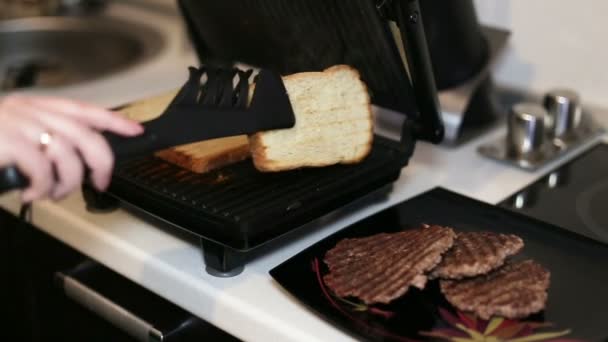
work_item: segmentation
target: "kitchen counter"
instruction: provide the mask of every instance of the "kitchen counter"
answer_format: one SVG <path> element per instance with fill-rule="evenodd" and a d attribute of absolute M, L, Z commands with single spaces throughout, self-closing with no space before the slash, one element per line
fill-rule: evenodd
<path fill-rule="evenodd" d="M 388 198 L 379 203 L 360 203 L 306 227 L 306 233 L 296 233 L 298 239 L 286 238 L 275 244 L 273 251 L 267 251 L 246 265 L 244 272 L 234 278 L 216 278 L 205 273 L 203 260 L 197 242 L 165 230 L 158 224 L 143 220 L 121 209 L 108 214 L 96 214 L 88 212 L 79 193 L 57 203 L 42 201 L 34 204 L 33 223 L 46 232 L 130 279 L 239 338 L 250 341 L 348 341 L 352 339 L 307 309 L 269 277 L 268 271 L 295 254 L 323 238 L 359 220 L 394 204 L 438 186 L 490 203 L 496 203 L 523 186 L 533 181 L 550 169 L 571 158 L 576 152 L 534 173 L 507 167 L 480 157 L 475 151 L 478 145 L 503 133 L 503 129 L 498 128 L 482 137 L 457 148 L 439 147 L 424 143 L 419 143 L 412 161 L 395 184 Z M 14 212 L 19 208 L 14 193 L 0 198 L 0 205 Z M 605 115 L 594 115 L 606 123 Z"/>

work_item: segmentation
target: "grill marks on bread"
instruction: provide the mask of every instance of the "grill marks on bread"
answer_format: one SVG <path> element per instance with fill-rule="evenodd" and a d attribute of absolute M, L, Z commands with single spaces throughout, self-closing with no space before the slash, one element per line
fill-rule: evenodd
<path fill-rule="evenodd" d="M 331 272 L 324 277 L 325 284 L 338 296 L 343 297 L 352 296 L 360 299 L 367 304 L 378 303 L 387 303 L 407 292 L 410 286 L 424 288 L 426 281 L 426 273 L 435 267 L 441 260 L 441 255 L 452 246 L 455 236 L 452 229 L 439 226 L 429 226 L 424 228 L 408 230 L 396 233 L 383 233 L 363 238 L 346 239 L 339 242 L 334 248 L 327 252 L 324 260 Z"/>
<path fill-rule="evenodd" d="M 294 128 L 274 130 L 256 133 L 249 138 L 254 165 L 258 170 L 269 172 L 289 170 L 305 167 L 319 167 L 337 164 L 351 164 L 361 162 L 371 151 L 373 139 L 373 121 L 370 98 L 366 85 L 361 80 L 357 70 L 347 65 L 337 65 L 320 72 L 305 72 L 287 76 L 283 79 L 296 119 Z"/>
<path fill-rule="evenodd" d="M 303 72 L 282 77 L 297 121 L 293 128 L 273 130 L 257 133 L 250 136 L 238 136 L 209 140 L 175 147 L 157 152 L 156 156 L 166 161 L 196 173 L 203 173 L 253 157 L 253 162 L 258 171 L 269 172 L 282 171 L 308 167 L 322 167 L 337 164 L 354 164 L 362 161 L 371 151 L 373 140 L 373 118 L 369 93 L 357 70 L 347 65 L 337 65 L 320 72 Z M 165 110 L 178 91 L 175 91 L 134 103 L 120 111 L 129 118 L 141 121 L 156 118 Z M 252 85 L 250 89 L 250 100 L 256 86 Z"/>

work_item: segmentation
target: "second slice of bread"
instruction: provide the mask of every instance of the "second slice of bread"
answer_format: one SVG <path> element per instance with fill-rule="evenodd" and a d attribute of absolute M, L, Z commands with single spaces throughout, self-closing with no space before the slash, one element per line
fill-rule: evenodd
<path fill-rule="evenodd" d="M 208 140 L 169 148 L 155 153 L 156 156 L 166 161 L 196 173 L 204 173 L 249 158 L 250 155 L 248 137 L 244 135 Z M 145 121 L 153 119 L 162 114 L 173 99 L 177 93 L 177 90 L 135 102 L 120 110 L 122 114 L 136 121 Z"/>
<path fill-rule="evenodd" d="M 246 136 L 237 136 L 207 140 L 195 143 L 179 146 L 156 152 L 155 155 L 164 160 L 196 173 L 204 173 L 216 169 L 247 159 L 250 155 L 248 140 Z"/>
<path fill-rule="evenodd" d="M 280 171 L 306 167 L 318 167 L 336 164 L 348 164 L 360 162 L 370 152 L 373 139 L 373 121 L 369 94 L 366 86 L 361 80 L 357 70 L 345 65 L 338 65 L 320 72 L 310 72 L 294 74 L 283 78 L 284 83 L 296 118 L 296 125 L 292 128 L 257 133 L 249 137 L 253 160 L 256 168 L 261 171 Z"/>

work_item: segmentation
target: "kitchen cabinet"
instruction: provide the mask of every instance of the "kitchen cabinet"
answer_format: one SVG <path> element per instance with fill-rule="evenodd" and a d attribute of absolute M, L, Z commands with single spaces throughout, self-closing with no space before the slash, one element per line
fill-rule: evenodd
<path fill-rule="evenodd" d="M 22 341 L 70 341 L 74 340 L 87 341 L 134 341 L 118 330 L 63 295 L 53 282 L 55 271 L 71 267 L 84 259 L 82 255 L 30 225 L 21 222 L 12 215 L 2 210 L 0 216 L 1 253 L 2 257 L 1 270 L 4 276 L 1 283 L 2 307 L 2 317 L 6 318 L 3 331 L 8 332 L 9 340 Z"/>
<path fill-rule="evenodd" d="M 0 285 L 0 298 L 4 304 L 0 308 L 3 319 L 2 331 L 9 334 L 6 340 L 17 341 L 104 341 L 129 342 L 138 340 L 72 299 L 75 295 L 66 296 L 59 274 L 69 277 L 71 282 L 94 291 L 96 295 L 106 298 L 118 311 L 125 310 L 136 314 L 158 330 L 166 341 L 189 341 L 193 340 L 236 341 L 233 337 L 181 309 L 92 260 L 34 227 L 21 221 L 6 211 L 0 209 L 0 270 L 3 275 Z M 154 336 L 143 336 L 148 340 L 153 340 Z"/>

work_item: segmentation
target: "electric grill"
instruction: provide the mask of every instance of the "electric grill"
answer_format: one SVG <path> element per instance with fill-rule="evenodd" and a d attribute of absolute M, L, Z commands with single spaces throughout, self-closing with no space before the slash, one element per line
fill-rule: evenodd
<path fill-rule="evenodd" d="M 256 170 L 250 160 L 245 161 L 203 174 L 196 174 L 153 157 L 142 158 L 124 163 L 117 168 L 107 194 L 98 194 L 89 187 L 85 187 L 85 198 L 90 208 L 95 209 L 108 204 L 107 195 L 127 203 L 131 209 L 142 211 L 196 235 L 200 238 L 208 273 L 219 275 L 237 274 L 242 270 L 243 254 L 279 236 L 331 212 L 396 180 L 412 151 L 414 144 L 410 142 L 402 144 L 377 136 L 371 154 L 360 164 L 347 166 L 343 165 L 314 169 L 303 169 L 278 173 L 262 173 Z"/>
<path fill-rule="evenodd" d="M 358 69 L 369 88 L 373 103 L 405 114 L 399 142 L 376 134 L 370 155 L 359 164 L 303 169 L 278 173 L 262 173 L 256 170 L 251 161 L 244 161 L 204 174 L 196 174 L 153 157 L 139 158 L 118 163 L 108 192 L 102 194 L 85 185 L 82 192 L 90 210 L 109 210 L 119 204 L 164 221 L 171 226 L 196 235 L 200 240 L 208 273 L 220 276 L 233 276 L 243 271 L 244 255 L 271 240 L 315 220 L 389 185 L 397 179 L 413 152 L 416 139 L 439 142 L 443 135 L 443 127 L 437 107 L 436 91 L 417 1 L 407 0 L 384 1 L 362 0 L 266 0 L 262 1 L 242 0 L 184 0 L 179 3 L 202 64 L 226 67 L 241 63 L 274 70 L 284 74 L 323 69 L 334 64 L 349 64 Z"/>

